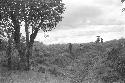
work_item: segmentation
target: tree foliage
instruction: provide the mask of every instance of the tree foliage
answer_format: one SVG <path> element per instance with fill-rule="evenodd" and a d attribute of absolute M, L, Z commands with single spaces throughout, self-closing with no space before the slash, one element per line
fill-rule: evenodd
<path fill-rule="evenodd" d="M 32 34 L 30 36 L 31 39 L 35 39 L 34 38 L 36 34 L 34 33 L 38 32 L 39 29 L 41 29 L 45 32 L 47 31 L 51 31 L 57 24 L 58 22 L 62 20 L 62 18 L 61 14 L 63 13 L 64 9 L 64 4 L 60 2 L 62 1 L 60 0 L 1 0 L 0 2 L 1 10 L 0 8 L 1 12 L 1 25 L 4 26 L 11 28 L 15 28 L 13 29 L 17 31 L 16 33 L 15 31 L 15 34 L 19 32 L 20 30 L 19 28 L 21 27 L 21 23 L 24 22 L 25 22 L 25 28 L 29 28 L 32 27 Z M 16 41 L 16 38 L 15 39 Z"/>
<path fill-rule="evenodd" d="M 121 0 L 122 4 L 125 0 Z"/>
<path fill-rule="evenodd" d="M 15 43 L 16 47 L 18 50 L 20 55 L 22 55 L 26 54 L 28 63 L 29 65 L 29 55 L 31 55 L 32 49 L 33 44 L 39 30 L 43 30 L 44 32 L 51 31 L 61 20 L 62 22 L 62 15 L 65 9 L 64 7 L 64 3 L 62 3 L 62 0 L 0 0 L 0 24 L 1 28 L 8 28 L 12 35 L 13 35 L 13 39 Z M 24 28 L 26 33 L 25 38 L 26 36 L 26 49 L 25 51 L 26 53 L 23 52 L 20 47 L 21 47 L 20 42 L 21 44 L 21 31 L 20 31 L 23 26 Z M 32 31 L 30 33 L 30 27 Z"/>

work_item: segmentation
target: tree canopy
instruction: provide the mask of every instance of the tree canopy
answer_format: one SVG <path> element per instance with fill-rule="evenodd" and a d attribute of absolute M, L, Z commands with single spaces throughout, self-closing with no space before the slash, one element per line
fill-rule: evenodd
<path fill-rule="evenodd" d="M 63 5 L 62 0 L 0 0 L 0 7 L 1 5 L 0 9 L 1 13 L 0 11 L 1 22 L 1 26 L 12 28 L 14 28 L 14 32 L 16 30 L 15 34 L 19 32 L 20 32 L 21 23 L 24 22 L 25 22 L 25 28 L 30 28 L 31 26 L 32 30 L 32 34 L 30 36 L 33 40 L 36 34 L 39 30 L 40 29 L 41 29 L 45 32 L 50 31 L 57 25 L 58 22 L 62 20 L 62 16 L 61 15 L 64 11 L 65 7 L 64 9 L 64 3 Z"/>
<path fill-rule="evenodd" d="M 121 0 L 122 4 L 125 0 Z"/>
<path fill-rule="evenodd" d="M 57 24 L 61 21 L 62 21 L 63 16 L 61 15 L 63 14 L 65 9 L 64 4 L 63 2 L 62 4 L 62 0 L 0 0 L 0 30 L 3 30 L 5 33 L 5 30 L 8 30 L 9 32 L 13 37 L 13 39 L 15 43 L 15 45 L 19 53 L 20 57 L 22 57 L 21 55 L 25 54 L 27 57 L 27 61 L 29 61 L 29 56 L 31 55 L 32 51 L 33 44 L 38 32 L 40 29 L 44 31 L 45 32 L 50 31 L 54 28 L 55 28 Z M 26 35 L 25 34 L 26 40 L 26 48 L 25 52 L 22 52 L 21 45 L 21 28 L 24 27 Z M 28 64 L 30 63 L 28 62 L 27 62 Z M 31 30 L 33 31 L 30 31 Z"/>

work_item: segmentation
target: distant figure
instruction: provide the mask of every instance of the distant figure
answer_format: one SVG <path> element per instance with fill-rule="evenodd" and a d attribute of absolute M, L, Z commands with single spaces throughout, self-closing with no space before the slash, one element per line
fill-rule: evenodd
<path fill-rule="evenodd" d="M 99 43 L 100 41 L 100 36 L 96 36 L 97 38 L 96 43 Z"/>
<path fill-rule="evenodd" d="M 69 50 L 70 55 L 72 52 L 72 45 L 73 44 L 69 43 L 69 48 L 68 46 Z"/>
<path fill-rule="evenodd" d="M 103 38 L 101 38 L 101 43 L 103 43 Z"/>

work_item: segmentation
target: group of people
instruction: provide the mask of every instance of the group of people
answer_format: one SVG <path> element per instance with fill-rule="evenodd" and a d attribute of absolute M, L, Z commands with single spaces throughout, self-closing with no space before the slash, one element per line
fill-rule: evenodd
<path fill-rule="evenodd" d="M 103 38 L 100 38 L 100 36 L 97 36 L 97 40 L 94 42 L 99 43 L 103 43 Z M 68 50 L 69 48 L 69 53 L 72 53 L 72 43 L 69 43 Z M 82 44 L 79 45 L 82 46 Z"/>
<path fill-rule="evenodd" d="M 97 40 L 94 42 L 99 43 L 103 43 L 103 38 L 100 38 L 100 36 L 97 36 Z"/>

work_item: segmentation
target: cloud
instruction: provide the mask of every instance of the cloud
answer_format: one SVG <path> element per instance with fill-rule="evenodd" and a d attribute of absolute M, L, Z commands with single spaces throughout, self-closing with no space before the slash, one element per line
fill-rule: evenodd
<path fill-rule="evenodd" d="M 125 19 L 123 19 L 123 17 L 121 13 L 121 5 L 123 5 L 119 2 L 121 1 L 115 0 L 86 0 L 88 1 L 82 0 L 66 0 L 66 2 L 65 3 L 69 5 L 67 7 L 66 5 L 66 10 L 63 21 L 62 21 L 61 25 L 69 26 L 74 27 L 78 26 L 79 25 L 87 25 L 85 24 L 94 25 L 92 24 L 98 25 L 96 24 L 101 25 L 107 24 L 110 25 L 123 24 L 125 23 Z"/>
<path fill-rule="evenodd" d="M 49 44 L 56 43 L 77 43 L 90 42 L 94 42 L 96 40 L 96 36 L 99 35 L 104 39 L 104 41 L 112 40 L 113 39 L 117 39 L 123 37 L 124 37 L 124 30 L 125 32 L 124 28 L 125 26 L 123 25 L 90 25 L 82 27 L 81 27 L 66 29 L 58 30 L 47 33 L 50 36 L 47 38 L 41 37 L 41 39 L 38 37 L 43 36 L 43 33 L 39 33 L 38 35 L 40 36 L 37 36 L 36 40 L 43 41 L 43 43 Z"/>
<path fill-rule="evenodd" d="M 121 13 L 122 5 L 119 0 L 62 0 L 65 2 L 66 6 L 66 10 L 64 14 L 64 18 L 62 22 L 59 23 L 55 30 L 53 30 L 46 34 L 49 34 L 49 37 L 47 38 L 45 38 L 43 33 L 40 32 L 37 37 L 36 40 L 42 41 L 42 42 L 47 44 L 58 43 L 70 43 L 68 42 L 74 43 L 93 42 L 96 40 L 96 36 L 99 35 L 106 41 L 114 39 L 119 39 L 117 38 L 125 37 L 125 17 L 125 13 Z"/>
<path fill-rule="evenodd" d="M 106 5 L 111 6 L 120 6 L 121 4 L 120 0 L 94 0 L 94 2 L 99 4 L 101 5 L 108 6 Z"/>
<path fill-rule="evenodd" d="M 78 7 L 70 12 L 70 15 L 69 15 L 65 17 L 64 15 L 64 18 L 61 24 L 61 25 L 66 26 L 77 26 L 82 23 L 83 24 L 87 24 L 88 22 L 88 20 L 94 19 L 99 17 L 102 13 L 102 12 L 98 7 L 90 6 L 80 6 L 82 7 Z"/>

